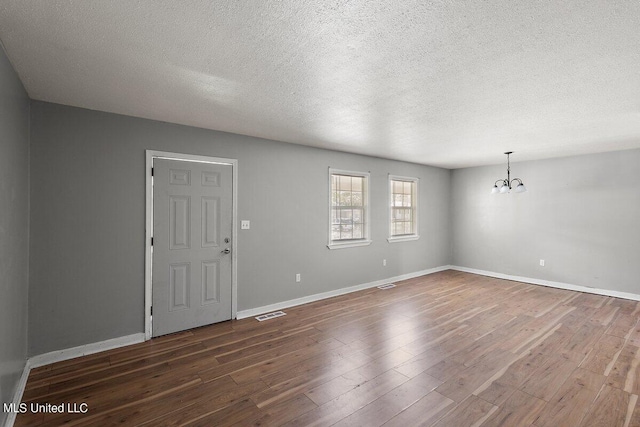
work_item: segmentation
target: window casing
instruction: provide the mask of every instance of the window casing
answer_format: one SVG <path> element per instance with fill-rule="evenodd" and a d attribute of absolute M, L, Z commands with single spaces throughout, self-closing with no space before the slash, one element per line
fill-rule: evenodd
<path fill-rule="evenodd" d="M 369 173 L 348 171 L 330 168 L 329 173 L 329 228 L 328 245 L 329 249 L 334 249 L 367 245 L 371 243 L 370 236 L 369 205 Z"/>
<path fill-rule="evenodd" d="M 419 238 L 418 227 L 418 178 L 389 175 L 389 236 L 388 241 L 393 242 L 415 240 Z"/>

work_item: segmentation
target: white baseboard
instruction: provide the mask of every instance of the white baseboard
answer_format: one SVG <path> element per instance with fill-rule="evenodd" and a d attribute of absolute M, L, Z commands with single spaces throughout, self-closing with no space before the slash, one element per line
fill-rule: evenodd
<path fill-rule="evenodd" d="M 146 341 L 144 332 L 130 335 L 62 350 L 55 351 L 44 354 L 31 357 L 26 361 L 22 375 L 17 385 L 13 401 L 15 408 L 21 403 L 23 395 L 31 369 L 49 364 L 79 357 L 142 342 Z M 5 427 L 13 427 L 17 414 L 14 412 L 9 412 L 5 423 Z"/>
<path fill-rule="evenodd" d="M 385 279 L 349 287 L 321 293 L 299 298 L 281 302 L 246 310 L 237 311 L 237 319 L 241 319 L 256 316 L 261 314 L 279 310 L 325 299 L 358 291 L 382 285 L 391 282 L 405 280 L 450 269 L 452 266 L 446 265 L 438 267 L 401 275 Z"/>
<path fill-rule="evenodd" d="M 486 276 L 527 283 L 551 287 L 561 289 L 588 293 L 637 301 L 640 301 L 640 295 L 636 294 L 611 290 L 595 288 L 545 280 L 512 275 L 458 266 L 449 266 L 450 269 L 465 272 Z"/>
<path fill-rule="evenodd" d="M 92 354 L 133 344 L 141 343 L 145 341 L 145 333 L 138 333 L 130 335 L 107 340 L 62 350 L 55 351 L 29 358 L 28 363 L 29 367 L 33 368 L 86 355 Z"/>
<path fill-rule="evenodd" d="M 17 385 L 14 395 L 13 402 L 14 408 L 17 408 L 21 402 L 29 375 L 31 368 L 27 359 L 21 377 Z M 8 412 L 5 422 L 4 427 L 13 427 L 18 412 Z"/>

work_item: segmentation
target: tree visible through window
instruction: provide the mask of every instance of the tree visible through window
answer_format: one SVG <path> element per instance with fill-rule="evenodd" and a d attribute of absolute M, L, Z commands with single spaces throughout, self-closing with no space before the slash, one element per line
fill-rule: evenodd
<path fill-rule="evenodd" d="M 368 240 L 368 192 L 368 174 L 362 173 L 330 170 L 331 203 L 330 212 L 330 245 L 356 243 Z"/>
<path fill-rule="evenodd" d="M 413 178 L 403 178 L 390 176 L 390 238 L 409 237 L 417 236 L 417 179 Z"/>

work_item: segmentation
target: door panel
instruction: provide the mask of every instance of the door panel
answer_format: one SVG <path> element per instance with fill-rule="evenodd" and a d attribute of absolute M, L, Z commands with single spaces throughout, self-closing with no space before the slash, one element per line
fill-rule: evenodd
<path fill-rule="evenodd" d="M 218 232 L 220 229 L 220 199 L 211 197 L 202 197 L 202 247 L 219 247 L 219 237 Z"/>
<path fill-rule="evenodd" d="M 220 261 L 218 260 L 207 261 L 202 263 L 202 276 L 203 280 L 202 301 L 203 304 L 218 303 L 220 302 Z"/>
<path fill-rule="evenodd" d="M 191 216 L 190 212 L 191 204 L 190 197 L 186 196 L 170 196 L 169 199 L 170 210 L 169 225 L 170 247 L 171 250 L 182 249 L 189 249 L 191 233 L 190 234 Z"/>
<path fill-rule="evenodd" d="M 179 263 L 169 265 L 169 303 L 168 307 L 169 311 L 174 311 L 189 308 L 190 286 L 191 277 L 190 270 L 190 263 Z"/>
<path fill-rule="evenodd" d="M 232 223 L 232 165 L 227 165 L 160 159 L 154 159 L 154 180 L 153 197 L 154 233 L 152 287 L 153 314 L 152 335 L 157 336 L 231 319 L 232 303 L 231 253 L 225 253 L 225 249 L 231 249 Z"/>

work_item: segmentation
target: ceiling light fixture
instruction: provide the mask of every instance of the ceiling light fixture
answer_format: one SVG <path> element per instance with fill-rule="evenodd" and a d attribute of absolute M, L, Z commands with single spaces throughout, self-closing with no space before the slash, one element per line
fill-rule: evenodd
<path fill-rule="evenodd" d="M 500 193 L 501 194 L 507 193 L 511 191 L 513 182 L 517 180 L 518 184 L 515 188 L 515 192 L 518 193 L 526 192 L 527 190 L 523 183 L 521 179 L 518 178 L 510 179 L 510 166 L 509 157 L 513 152 L 510 151 L 503 153 L 507 155 L 507 179 L 500 179 L 495 182 L 491 193 L 494 194 Z M 498 183 L 502 183 L 500 187 L 498 187 Z"/>

